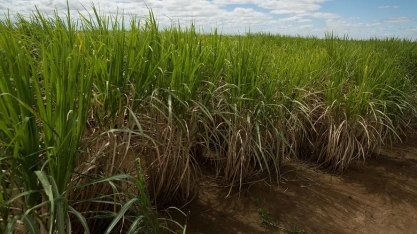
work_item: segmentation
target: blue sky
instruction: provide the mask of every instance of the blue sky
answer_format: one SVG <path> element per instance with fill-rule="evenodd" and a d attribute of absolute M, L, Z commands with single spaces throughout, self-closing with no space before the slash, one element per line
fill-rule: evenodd
<path fill-rule="evenodd" d="M 193 20 L 199 29 L 209 32 L 216 28 L 225 33 L 246 33 L 250 28 L 250 32 L 269 32 L 275 34 L 310 36 L 324 37 L 326 32 L 332 32 L 340 36 L 347 35 L 351 38 L 361 39 L 395 37 L 417 40 L 417 0 L 112 0 L 104 1 L 92 0 L 103 14 L 110 15 L 122 12 L 126 15 L 132 15 L 140 17 L 147 15 L 147 6 L 153 10 L 162 26 L 168 26 L 173 22 L 179 22 L 183 25 L 189 25 Z M 12 13 L 27 15 L 33 10 L 35 4 L 43 13 L 50 14 L 56 9 L 63 13 L 66 6 L 66 0 L 0 0 L 0 13 L 4 13 L 8 10 Z M 83 15 L 88 13 L 82 6 L 89 8 L 91 0 L 69 0 L 73 15 L 80 11 Z"/>

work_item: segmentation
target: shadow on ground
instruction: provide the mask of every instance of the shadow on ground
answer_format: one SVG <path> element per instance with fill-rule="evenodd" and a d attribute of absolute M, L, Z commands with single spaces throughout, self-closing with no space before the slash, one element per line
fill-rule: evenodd
<path fill-rule="evenodd" d="M 385 150 L 378 155 L 374 155 L 351 167 L 341 175 L 329 174 L 302 163 L 293 163 L 285 167 L 283 176 L 280 184 L 267 184 L 266 181 L 247 186 L 242 193 L 226 197 L 229 189 L 219 187 L 216 183 L 205 181 L 196 200 L 182 210 L 189 214 L 187 224 L 187 233 L 416 233 L 417 227 L 417 143 L 414 138 L 412 142 L 394 145 L 394 150 Z M 269 222 L 261 224 L 261 217 L 259 210 L 266 211 Z M 184 223 L 186 218 L 180 218 L 179 222 Z"/>

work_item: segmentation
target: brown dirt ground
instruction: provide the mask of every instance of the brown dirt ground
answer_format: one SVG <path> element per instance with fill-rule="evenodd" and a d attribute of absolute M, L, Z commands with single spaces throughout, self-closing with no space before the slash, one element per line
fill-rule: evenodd
<path fill-rule="evenodd" d="M 389 150 L 382 150 L 380 154 L 371 156 L 364 161 L 351 166 L 344 174 L 331 174 L 301 163 L 293 163 L 284 168 L 282 180 L 279 184 L 268 184 L 269 179 L 246 186 L 240 194 L 236 193 L 226 198 L 229 190 L 221 187 L 209 179 L 204 180 L 198 195 L 194 201 L 181 209 L 188 214 L 187 218 L 177 214 L 172 215 L 180 223 L 187 223 L 187 233 L 195 234 L 210 233 L 359 233 L 417 233 L 417 136 L 409 138 L 406 143 L 396 144 Z M 269 225 L 261 223 L 261 216 L 258 211 L 270 212 L 264 218 L 269 218 Z"/>

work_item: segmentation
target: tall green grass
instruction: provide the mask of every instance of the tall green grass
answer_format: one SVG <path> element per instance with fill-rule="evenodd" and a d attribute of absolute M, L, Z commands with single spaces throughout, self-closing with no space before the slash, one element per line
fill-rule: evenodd
<path fill-rule="evenodd" d="M 29 18 L 18 15 L 0 20 L 0 137 L 1 185 L 0 202 L 2 231 L 22 230 L 35 232 L 110 232 L 117 229 L 131 232 L 158 233 L 166 226 L 153 209 L 186 204 L 196 195 L 202 167 L 232 189 L 267 173 L 269 178 L 278 182 L 282 165 L 294 158 L 306 159 L 332 171 L 343 171 L 352 163 L 367 156 L 388 142 L 401 138 L 401 134 L 415 122 L 416 110 L 415 90 L 417 70 L 416 42 L 396 39 L 357 41 L 328 34 L 325 39 L 293 37 L 265 34 L 249 34 L 244 36 L 222 35 L 216 31 L 206 34 L 198 32 L 193 24 L 188 27 L 178 26 L 160 27 L 152 12 L 147 19 L 126 19 L 122 16 L 106 17 L 93 7 L 92 15 L 72 18 L 68 11 L 65 19 L 56 14 L 50 18 L 36 10 Z"/>
<path fill-rule="evenodd" d="M 85 156 L 100 152 L 81 153 L 82 142 L 85 138 L 85 129 L 89 114 L 92 109 L 93 83 L 100 68 L 92 54 L 92 36 L 95 32 L 92 28 L 88 28 L 89 21 L 73 21 L 68 11 L 67 19 L 63 19 L 56 15 L 48 18 L 36 10 L 28 19 L 17 14 L 14 24 L 9 16 L 0 23 L 1 73 L 0 91 L 1 95 L 1 159 L 1 197 L 0 201 L 2 217 L 1 230 L 6 233 L 17 231 L 36 233 L 71 232 L 75 222 L 81 230 L 96 232 L 96 228 L 91 226 L 91 219 L 99 218 L 109 220 L 102 231 L 109 233 L 116 227 L 121 228 L 121 220 L 136 226 L 127 227 L 133 232 L 141 231 L 147 233 L 159 230 L 159 225 L 151 209 L 148 196 L 144 187 L 145 182 L 139 169 L 137 179 L 116 170 L 111 175 L 89 174 L 91 167 L 97 166 L 95 159 L 85 162 Z M 98 184 L 108 184 L 111 189 L 98 194 L 93 191 L 80 199 L 71 200 L 80 190 L 85 191 Z M 106 68 L 114 78 L 121 77 L 114 74 L 120 63 L 114 63 Z M 104 204 L 95 207 L 87 206 L 85 210 L 76 210 L 80 203 Z M 138 190 L 130 195 L 122 185 L 128 183 Z M 77 171 L 82 165 L 91 165 L 89 170 Z M 89 177 L 83 184 L 76 181 L 83 177 Z M 94 217 L 88 214 L 96 210 Z M 113 101 L 117 102 L 117 96 L 113 96 Z M 111 208 L 106 212 L 109 203 Z M 111 115 L 105 118 L 113 119 Z M 114 80 L 120 82 L 120 78 Z"/>

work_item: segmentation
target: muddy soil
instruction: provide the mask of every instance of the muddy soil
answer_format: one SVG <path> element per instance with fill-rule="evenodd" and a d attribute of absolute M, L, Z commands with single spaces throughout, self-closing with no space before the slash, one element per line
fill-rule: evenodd
<path fill-rule="evenodd" d="M 300 162 L 294 162 L 284 168 L 282 180 L 279 184 L 271 183 L 268 178 L 256 183 L 246 185 L 242 192 L 233 191 L 227 198 L 228 188 L 223 188 L 209 178 L 203 181 L 197 199 L 181 209 L 188 214 L 187 218 L 177 214 L 173 216 L 182 224 L 187 223 L 187 233 L 195 234 L 214 233 L 324 233 L 417 233 L 417 138 L 410 138 L 404 143 L 395 144 L 389 149 L 384 150 L 351 167 L 342 174 L 331 174 Z"/>

